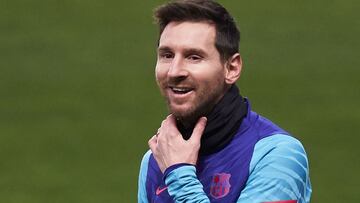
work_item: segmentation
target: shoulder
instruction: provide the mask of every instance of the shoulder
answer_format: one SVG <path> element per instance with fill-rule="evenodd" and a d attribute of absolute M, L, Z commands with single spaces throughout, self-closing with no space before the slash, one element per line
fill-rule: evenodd
<path fill-rule="evenodd" d="M 148 167 L 150 158 L 151 152 L 149 149 L 144 155 L 142 159 L 140 169 L 138 181 L 138 202 L 148 202 L 147 199 L 146 183 Z"/>
<path fill-rule="evenodd" d="M 304 148 L 301 142 L 297 139 L 291 136 L 284 134 L 273 134 L 275 135 L 268 136 L 261 139 L 255 144 L 253 155 L 250 165 L 250 170 L 254 170 L 258 164 L 265 164 L 269 162 L 276 163 L 286 161 L 291 161 L 289 162 L 295 161 L 299 163 L 303 168 L 308 168 L 308 162 L 306 153 Z"/>
<path fill-rule="evenodd" d="M 246 186 L 241 195 L 240 200 L 244 201 L 247 200 L 251 202 L 261 202 L 287 200 L 296 200 L 300 203 L 310 202 L 311 186 L 309 176 L 309 169 L 307 156 L 303 146 L 300 141 L 295 138 L 288 135 L 280 134 L 274 134 L 258 141 L 255 146 L 249 169 L 249 175 Z"/>
<path fill-rule="evenodd" d="M 149 163 L 150 157 L 152 153 L 151 150 L 148 150 L 143 156 L 141 162 L 141 169 L 145 168 L 146 166 L 146 169 Z"/>
<path fill-rule="evenodd" d="M 298 139 L 287 134 L 283 134 L 277 133 L 279 134 L 275 134 L 268 136 L 267 136 L 261 139 L 256 143 L 255 148 L 256 148 L 261 151 L 264 150 L 272 150 L 280 148 L 283 149 L 289 149 L 289 147 L 293 147 L 296 149 L 304 151 L 304 148 L 300 141 Z"/>
<path fill-rule="evenodd" d="M 140 182 L 141 181 L 145 181 L 147 177 L 147 174 L 149 165 L 150 157 L 152 153 L 151 154 L 151 150 L 148 150 L 143 156 L 142 160 L 141 161 L 139 177 Z"/>

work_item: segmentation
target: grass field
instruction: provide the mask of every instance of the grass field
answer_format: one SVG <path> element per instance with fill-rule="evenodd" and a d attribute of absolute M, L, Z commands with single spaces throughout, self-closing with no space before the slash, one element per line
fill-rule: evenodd
<path fill-rule="evenodd" d="M 140 159 L 147 148 L 147 141 L 153 134 L 166 114 L 166 109 L 154 81 L 155 52 L 158 29 L 152 23 L 152 9 L 162 1 L 68 0 L 0 0 L 0 203 L 95 203 L 136 202 L 137 178 Z M 360 48 L 360 5 L 356 0 L 308 1 L 285 0 L 269 1 L 221 1 L 236 18 L 242 32 L 241 52 L 245 66 L 239 85 L 243 95 L 250 99 L 253 109 L 269 118 L 299 138 L 305 145 L 310 161 L 313 190 L 312 202 L 319 203 L 360 202 L 360 163 L 359 134 L 360 112 L 360 68 L 359 52 Z"/>

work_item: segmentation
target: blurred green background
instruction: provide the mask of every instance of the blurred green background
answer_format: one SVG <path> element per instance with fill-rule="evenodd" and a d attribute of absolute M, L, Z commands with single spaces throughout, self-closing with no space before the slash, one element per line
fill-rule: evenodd
<path fill-rule="evenodd" d="M 136 202 L 137 178 L 140 160 L 147 147 L 147 141 L 155 132 L 167 112 L 154 80 L 155 53 L 158 28 L 152 23 L 152 9 L 164 1 L 68 0 L 0 0 L 0 202 L 13 203 L 63 203 Z M 360 202 L 360 167 L 359 156 L 360 92 L 359 88 L 360 8 L 357 0 L 331 0 L 301 1 L 297 0 L 239 1 L 224 0 L 219 2 L 229 9 L 237 21 L 242 32 L 241 52 L 245 66 L 239 84 L 243 95 L 250 99 L 253 109 L 274 121 L 303 141 L 309 157 L 313 190 L 312 202 Z"/>

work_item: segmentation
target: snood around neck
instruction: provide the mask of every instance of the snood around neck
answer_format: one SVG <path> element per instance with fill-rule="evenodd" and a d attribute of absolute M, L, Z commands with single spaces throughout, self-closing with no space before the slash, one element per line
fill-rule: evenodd
<path fill-rule="evenodd" d="M 231 141 L 233 137 L 236 133 L 240 126 L 242 119 L 246 116 L 247 112 L 247 106 L 245 101 L 239 93 L 239 90 L 236 85 L 232 85 L 228 91 L 219 102 L 215 106 L 211 112 L 207 115 L 205 115 L 207 118 L 207 124 L 201 139 L 201 145 L 199 155 L 208 155 L 216 152 L 222 149 Z M 193 127 L 189 128 L 186 128 L 178 121 L 177 126 L 180 132 L 185 140 L 189 139 L 193 131 Z"/>

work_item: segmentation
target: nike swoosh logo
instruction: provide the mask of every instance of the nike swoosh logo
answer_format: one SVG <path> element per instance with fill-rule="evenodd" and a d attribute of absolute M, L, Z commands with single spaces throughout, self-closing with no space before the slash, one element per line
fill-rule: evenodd
<path fill-rule="evenodd" d="M 156 195 L 158 196 L 159 195 L 169 187 L 165 187 L 161 189 L 160 188 L 159 186 L 156 191 Z"/>

